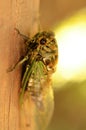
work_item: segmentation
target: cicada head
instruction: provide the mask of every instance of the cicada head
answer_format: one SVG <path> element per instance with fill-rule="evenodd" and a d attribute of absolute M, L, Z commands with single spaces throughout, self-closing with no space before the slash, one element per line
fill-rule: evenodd
<path fill-rule="evenodd" d="M 57 62 L 58 56 L 58 48 L 54 33 L 50 31 L 41 31 L 43 32 L 38 32 L 37 34 L 33 36 L 31 40 L 29 41 L 28 46 L 28 53 L 31 55 L 29 56 L 34 58 L 30 58 L 33 60 L 35 57 L 37 61 L 42 61 L 45 65 L 47 68 L 48 72 L 53 72 L 55 71 L 55 67 Z"/>
<path fill-rule="evenodd" d="M 39 49 L 38 53 L 42 58 L 44 63 L 47 67 L 49 71 L 51 70 L 55 70 L 55 66 L 57 62 L 58 56 L 58 48 L 54 33 L 50 31 L 45 31 L 37 33 L 34 37 L 35 41 L 35 42 L 39 44 Z"/>

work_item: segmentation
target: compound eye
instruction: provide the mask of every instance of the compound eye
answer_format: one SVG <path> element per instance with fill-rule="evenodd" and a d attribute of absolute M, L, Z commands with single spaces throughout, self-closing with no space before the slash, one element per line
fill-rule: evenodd
<path fill-rule="evenodd" d="M 45 62 L 46 65 L 49 65 L 51 63 L 50 59 L 46 59 Z"/>
<path fill-rule="evenodd" d="M 43 37 L 40 41 L 40 44 L 45 45 L 46 41 L 45 37 L 44 39 Z"/>
<path fill-rule="evenodd" d="M 51 62 L 51 60 L 49 59 L 44 58 L 43 60 L 46 65 L 49 65 Z"/>

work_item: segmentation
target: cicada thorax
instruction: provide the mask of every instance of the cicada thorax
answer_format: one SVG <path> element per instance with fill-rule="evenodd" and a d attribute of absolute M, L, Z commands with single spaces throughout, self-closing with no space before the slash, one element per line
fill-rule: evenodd
<path fill-rule="evenodd" d="M 58 56 L 58 49 L 56 40 L 53 32 L 52 32 L 42 31 L 44 32 L 40 32 L 35 35 L 31 40 L 32 41 L 28 42 L 28 52 L 30 55 L 30 60 L 31 58 L 30 62 L 31 60 L 32 62 L 35 57 L 37 61 L 42 61 L 49 70 L 54 70 L 55 72 L 55 67 L 57 62 Z"/>

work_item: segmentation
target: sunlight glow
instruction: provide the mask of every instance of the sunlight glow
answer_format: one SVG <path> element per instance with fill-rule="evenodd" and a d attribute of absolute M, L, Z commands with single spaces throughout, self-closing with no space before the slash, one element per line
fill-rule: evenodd
<path fill-rule="evenodd" d="M 58 42 L 59 56 L 58 68 L 56 73 L 58 73 L 55 75 L 60 75 L 60 80 L 62 76 L 62 78 L 68 80 L 73 79 L 77 79 L 77 80 L 85 78 L 83 79 L 86 79 L 86 73 L 86 12 L 82 13 L 79 13 L 73 16 L 69 19 L 68 19 L 62 23 L 61 24 L 60 26 L 56 28 L 55 32 L 56 34 L 56 38 Z"/>

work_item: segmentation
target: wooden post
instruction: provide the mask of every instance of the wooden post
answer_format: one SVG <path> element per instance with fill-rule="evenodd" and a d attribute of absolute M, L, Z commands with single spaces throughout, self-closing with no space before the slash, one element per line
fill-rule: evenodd
<path fill-rule="evenodd" d="M 39 0 L 1 0 L 0 5 L 0 130 L 44 130 L 49 122 L 50 119 L 53 111 L 53 98 L 52 89 L 53 88 L 49 87 L 45 91 L 45 95 L 43 100 L 44 106 L 44 110 L 40 111 L 31 100 L 26 97 L 23 97 L 27 99 L 24 99 L 24 104 L 20 108 L 19 101 L 19 91 L 21 87 L 21 67 L 23 66 L 20 66 L 13 71 L 9 73 L 7 73 L 7 69 L 15 64 L 24 53 L 24 46 L 23 39 L 19 36 L 17 32 L 14 28 L 16 28 L 20 30 L 20 32 L 26 35 L 31 34 L 29 35 L 33 35 L 38 31 L 39 17 Z"/>
<path fill-rule="evenodd" d="M 21 79 L 21 67 L 19 67 L 15 70 L 13 72 L 9 73 L 6 72 L 8 68 L 16 63 L 22 55 L 23 51 L 23 42 L 21 37 L 20 39 L 20 37 L 14 29 L 15 27 L 19 29 L 22 33 L 27 35 L 30 34 L 28 33 L 33 34 L 37 32 L 39 9 L 39 0 L 1 0 L 0 3 L 0 130 L 30 130 L 34 129 L 35 130 L 35 128 L 32 128 L 33 123 L 32 125 L 28 127 L 26 129 L 24 125 L 22 125 L 21 126 L 20 117 L 19 98 L 19 91 Z M 28 117 L 29 119 L 27 126 L 29 125 L 31 117 Z"/>

